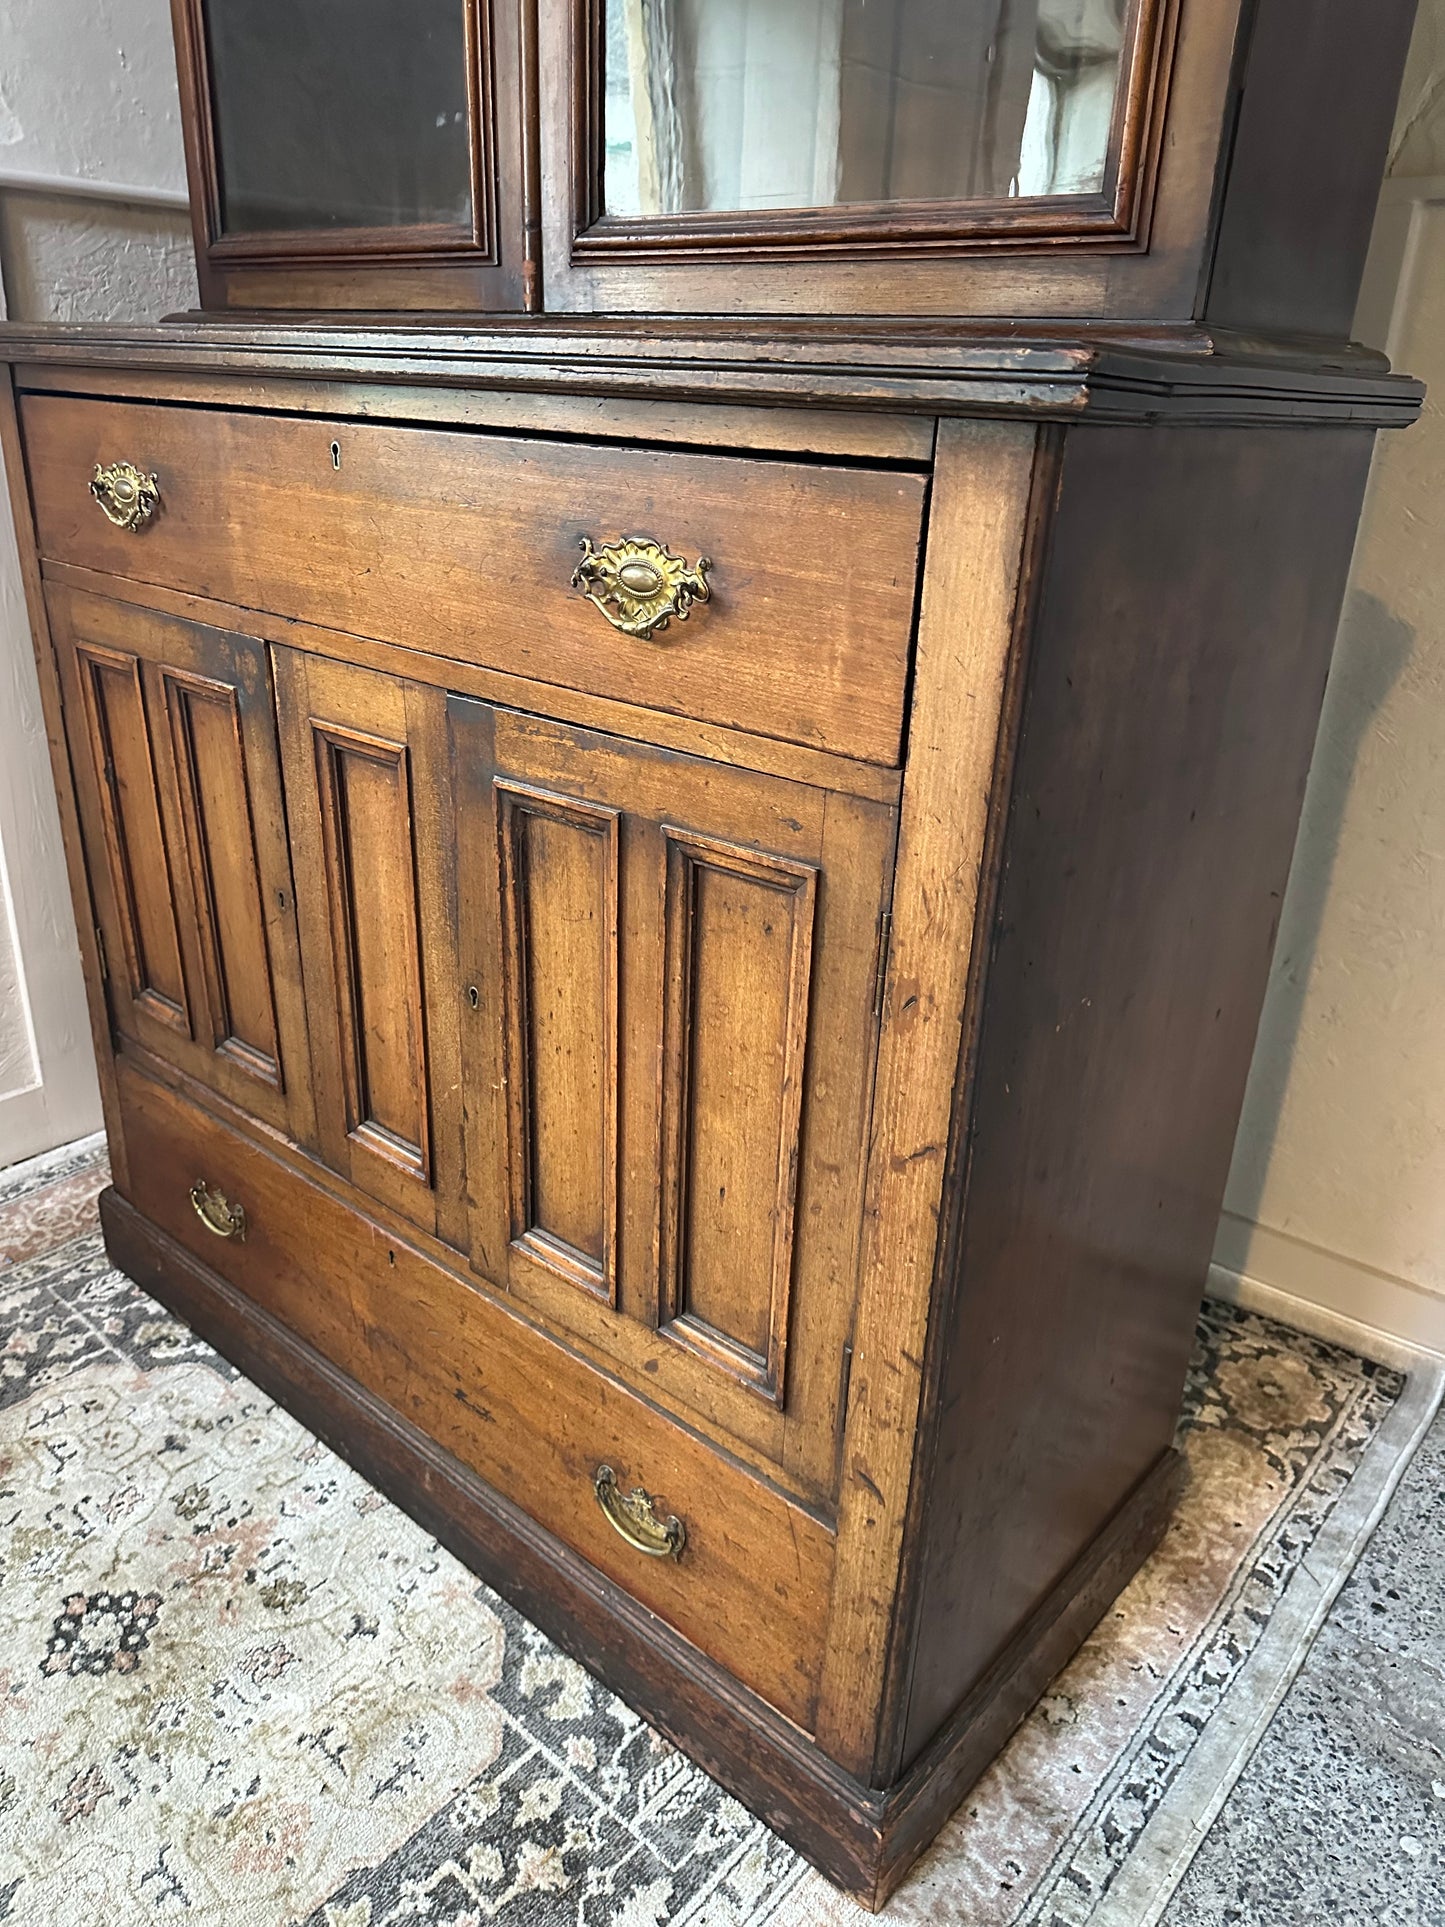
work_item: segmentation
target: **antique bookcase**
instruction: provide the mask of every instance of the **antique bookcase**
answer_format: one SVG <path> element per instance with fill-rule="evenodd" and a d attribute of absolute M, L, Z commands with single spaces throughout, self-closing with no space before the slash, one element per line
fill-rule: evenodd
<path fill-rule="evenodd" d="M 1375 432 L 1413 420 L 1421 394 L 1349 334 L 1413 7 L 1392 0 L 174 0 L 202 311 L 137 328 L 4 328 L 5 454 L 22 541 L 114 1165 L 102 1217 L 115 1261 L 207 1335 L 865 1904 L 880 1903 L 1159 1537 L 1181 1477 L 1172 1438 Z"/>

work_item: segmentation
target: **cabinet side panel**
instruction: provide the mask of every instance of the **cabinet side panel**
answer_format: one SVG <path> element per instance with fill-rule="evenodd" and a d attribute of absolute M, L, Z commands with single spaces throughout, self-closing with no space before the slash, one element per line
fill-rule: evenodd
<path fill-rule="evenodd" d="M 1368 431 L 1082 429 L 1067 438 L 1058 520 L 1039 612 L 987 984 L 959 1225 L 952 1237 L 905 1757 L 915 1758 L 1028 1615 L 1169 1447 L 1258 1020 L 1372 444 Z"/>
<path fill-rule="evenodd" d="M 1257 6 L 1244 76 L 1244 91 L 1222 208 L 1205 318 L 1216 327 L 1350 337 L 1417 0 L 1270 0 Z"/>

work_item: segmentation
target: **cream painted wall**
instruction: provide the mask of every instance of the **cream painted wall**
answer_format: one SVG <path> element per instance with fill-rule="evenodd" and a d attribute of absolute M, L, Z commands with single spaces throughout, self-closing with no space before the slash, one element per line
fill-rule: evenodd
<path fill-rule="evenodd" d="M 1216 1252 L 1216 1283 L 1298 1318 L 1364 1327 L 1445 1353 L 1445 0 L 1422 0 L 1357 331 L 1430 386 L 1422 422 L 1410 431 L 1380 437 L 1339 637 Z"/>
<path fill-rule="evenodd" d="M 0 311 L 25 319 L 98 320 L 148 319 L 195 303 L 175 73 L 166 0 L 0 0 Z M 75 935 L 14 536 L 8 513 L 0 511 L 0 1167 L 97 1129 L 100 1113 Z"/>
<path fill-rule="evenodd" d="M 5 0 L 0 12 L 0 174 L 27 173 L 171 190 L 184 198 L 185 174 L 168 0 Z"/>

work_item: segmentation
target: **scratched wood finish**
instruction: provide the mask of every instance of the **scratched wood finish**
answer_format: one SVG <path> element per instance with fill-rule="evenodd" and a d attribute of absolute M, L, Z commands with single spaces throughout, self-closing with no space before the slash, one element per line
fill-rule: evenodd
<path fill-rule="evenodd" d="M 44 556 L 583 689 L 887 764 L 898 761 L 925 482 L 915 473 L 556 443 L 335 420 L 312 420 L 32 396 L 23 405 L 41 547 Z M 692 562 L 712 560 L 713 599 L 651 641 L 624 636 L 570 585 L 584 535 L 598 545 L 632 534 L 656 539 Z M 158 476 L 163 508 L 139 535 L 114 528 L 86 492 L 94 464 L 123 458 Z"/>
<path fill-rule="evenodd" d="M 818 1519 L 660 1415 L 621 1384 L 540 1335 L 499 1304 L 315 1185 L 306 1183 L 200 1110 L 124 1065 L 119 1078 L 134 1169 L 129 1197 L 145 1215 L 378 1396 L 395 1406 L 513 1502 L 804 1728 L 812 1724 L 833 1558 L 833 1535 Z M 593 1492 L 593 1476 L 603 1464 L 652 1493 L 662 1516 L 678 1515 L 688 1534 L 682 1560 L 648 1558 L 630 1547 L 608 1523 Z M 211 1235 L 191 1208 L 187 1189 L 198 1173 L 247 1214 L 244 1241 Z"/>
<path fill-rule="evenodd" d="M 209 374 L 200 368 L 164 372 L 116 366 L 76 368 L 34 361 L 16 368 L 18 385 L 25 390 L 224 407 L 449 426 L 733 450 L 752 450 L 825 458 L 843 456 L 927 467 L 932 455 L 934 421 L 926 414 L 881 415 L 836 409 L 750 408 L 695 400 L 681 403 L 511 389 L 474 391 L 458 387 L 424 387 L 389 381 L 287 379 L 255 370 L 242 377 Z"/>
<path fill-rule="evenodd" d="M 204 300 L 297 307 L 109 331 L 0 326 L 0 359 L 24 362 L 22 421 L 0 408 L 117 1181 L 103 1208 L 109 1248 L 866 1905 L 878 1906 L 1159 1538 L 1180 1476 L 1169 1442 L 1373 429 L 1412 421 L 1421 389 L 1340 336 L 1353 305 L 1412 0 L 1156 4 L 1152 63 L 1127 90 L 1133 161 L 1103 229 L 1063 235 L 1038 206 L 949 236 L 937 209 L 682 223 L 664 247 L 594 221 L 596 91 L 577 62 L 573 5 L 468 7 L 496 31 L 495 265 L 312 246 L 212 247 L 197 0 L 178 0 Z M 712 558 L 713 599 L 651 642 L 624 638 L 569 587 L 580 544 L 629 533 Z M 628 1548 L 592 1496 L 602 1462 L 688 1524 L 681 1564 Z M 162 511 L 141 535 L 112 530 L 86 492 L 93 464 L 122 456 L 159 475 Z M 185 1196 L 202 1175 L 246 1208 L 246 1240 L 213 1236 Z M 419 318 L 336 314 L 361 295 Z"/>
<path fill-rule="evenodd" d="M 319 1138 L 328 1162 L 357 1186 L 453 1244 L 464 1243 L 465 1204 L 459 1094 L 454 885 L 449 858 L 450 801 L 443 692 L 280 649 L 274 653 L 307 1004 L 314 1016 L 312 1040 Z"/>
<path fill-rule="evenodd" d="M 480 1274 L 558 1329 L 592 1344 L 636 1385 L 673 1396 L 697 1422 L 766 1456 L 824 1504 L 832 1499 L 859 1236 L 879 938 L 894 831 L 893 811 L 453 697 L 450 706 L 457 809 L 472 1262 Z"/>
<path fill-rule="evenodd" d="M 115 1026 L 302 1143 L 314 1137 L 307 1022 L 301 992 L 296 924 L 267 661 L 257 642 L 88 596 L 52 591 L 50 605 L 66 697 L 78 800 L 107 962 L 106 989 Z"/>
<path fill-rule="evenodd" d="M 901 793 L 901 772 L 785 742 L 611 700 L 395 645 L 224 603 L 63 563 L 45 563 L 43 580 L 214 626 L 244 630 L 257 638 L 411 680 L 435 683 L 455 692 L 612 733 L 642 737 L 654 745 L 704 757 L 713 762 L 779 775 L 810 786 L 894 804 Z"/>
<path fill-rule="evenodd" d="M 1028 557 L 1029 511 L 1039 450 L 1037 431 L 1017 424 L 956 424 L 941 430 L 930 524 L 931 566 L 920 616 L 910 757 L 902 805 L 891 948 L 873 1122 L 864 1263 L 840 1497 L 840 1569 L 832 1603 L 819 1725 L 819 1744 L 867 1783 L 879 1777 L 891 1685 L 898 1675 L 893 1640 L 919 1432 L 935 1247 L 967 1010 L 983 862 L 1008 677 Z"/>
<path fill-rule="evenodd" d="M 1033 644 L 978 1060 L 966 1197 L 938 1314 L 942 1371 L 904 1761 L 924 1748 L 1006 1639 L 1170 1443 L 1244 1091 L 1369 458 L 1369 439 L 1352 432 L 1180 433 L 1108 430 L 1069 445 Z M 967 1619 L 951 1619 L 948 1601 L 968 1597 Z"/>

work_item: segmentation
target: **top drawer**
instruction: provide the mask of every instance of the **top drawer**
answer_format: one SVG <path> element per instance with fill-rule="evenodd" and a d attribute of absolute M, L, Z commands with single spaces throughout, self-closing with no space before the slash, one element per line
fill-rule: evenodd
<path fill-rule="evenodd" d="M 21 406 L 42 556 L 887 765 L 898 762 L 925 484 L 917 474 L 703 454 L 525 440 L 458 431 L 30 395 Z M 649 640 L 623 634 L 570 584 L 586 536 L 598 549 L 623 537 L 649 537 L 689 562 L 711 558 L 711 599 Z M 115 527 L 88 491 L 95 466 L 122 460 L 157 478 L 160 506 L 139 533 Z"/>

